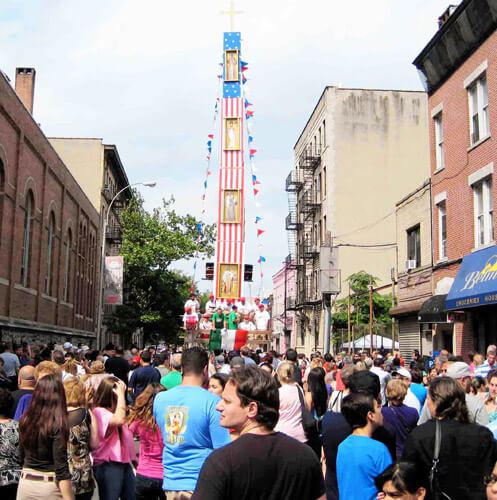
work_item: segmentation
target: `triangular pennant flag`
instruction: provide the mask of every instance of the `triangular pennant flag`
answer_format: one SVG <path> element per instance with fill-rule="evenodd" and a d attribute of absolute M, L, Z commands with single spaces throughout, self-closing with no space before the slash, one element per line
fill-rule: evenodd
<path fill-rule="evenodd" d="M 197 230 L 200 231 L 202 231 L 202 225 L 200 222 L 197 226 Z"/>
<path fill-rule="evenodd" d="M 258 216 L 256 216 L 255 221 L 256 225 L 260 220 L 261 222 L 262 218 Z"/>
<path fill-rule="evenodd" d="M 260 181 L 256 180 L 254 182 L 253 180 L 253 185 L 259 185 L 262 183 Z"/>
<path fill-rule="evenodd" d="M 207 143 L 208 146 L 211 146 L 212 144 L 212 140 L 208 140 Z"/>
<path fill-rule="evenodd" d="M 263 278 L 263 272 L 260 273 L 261 278 Z"/>
<path fill-rule="evenodd" d="M 211 175 L 211 171 L 207 171 L 207 176 Z"/>
<path fill-rule="evenodd" d="M 254 196 L 256 196 L 259 192 L 260 191 L 254 188 Z"/>
<path fill-rule="evenodd" d="M 208 137 L 211 139 L 213 139 L 214 135 L 213 134 L 209 134 Z"/>
<path fill-rule="evenodd" d="M 258 229 L 257 232 L 257 236 L 258 236 L 262 235 L 265 231 L 266 230 Z"/>
<path fill-rule="evenodd" d="M 204 187 L 207 188 L 207 181 L 204 181 Z"/>
<path fill-rule="evenodd" d="M 262 256 L 260 256 L 259 260 L 259 264 L 261 262 L 266 262 L 266 258 Z"/>
<path fill-rule="evenodd" d="M 252 102 L 251 104 L 248 100 L 245 100 L 245 107 L 247 107 L 252 106 Z"/>
<path fill-rule="evenodd" d="M 246 117 L 249 118 L 254 114 L 254 112 L 250 110 L 247 110 L 246 113 Z"/>
<path fill-rule="evenodd" d="M 256 152 L 257 154 L 257 150 L 255 149 L 250 149 L 249 151 L 251 156 L 255 155 Z"/>
<path fill-rule="evenodd" d="M 248 137 L 248 141 L 249 143 L 253 142 L 253 138 L 250 134 Z"/>
<path fill-rule="evenodd" d="M 243 66 L 247 66 L 249 64 L 247 62 L 240 60 L 241 65 Z"/>
<path fill-rule="evenodd" d="M 242 66 L 241 69 L 242 72 L 248 70 L 248 66 L 244 65 L 246 66 Z"/>
<path fill-rule="evenodd" d="M 242 84 L 245 84 L 247 82 L 247 78 L 243 75 L 242 76 Z"/>
<path fill-rule="evenodd" d="M 196 269 L 197 265 L 197 263 L 195 260 L 193 267 L 193 269 Z"/>
<path fill-rule="evenodd" d="M 255 175 L 252 175 L 252 180 L 254 183 L 257 179 Z"/>
<path fill-rule="evenodd" d="M 205 200 L 205 194 L 202 195 L 202 200 Z"/>

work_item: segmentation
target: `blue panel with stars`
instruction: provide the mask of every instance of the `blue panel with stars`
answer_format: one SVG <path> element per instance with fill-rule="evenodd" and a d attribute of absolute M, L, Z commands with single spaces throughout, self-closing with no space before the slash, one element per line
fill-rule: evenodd
<path fill-rule="evenodd" d="M 241 32 L 225 32 L 223 38 L 223 50 L 236 50 L 241 51 Z M 240 82 L 227 82 L 223 81 L 223 97 L 226 98 L 241 97 L 241 86 Z"/>
<path fill-rule="evenodd" d="M 225 32 L 223 38 L 223 50 L 241 50 L 241 32 Z"/>

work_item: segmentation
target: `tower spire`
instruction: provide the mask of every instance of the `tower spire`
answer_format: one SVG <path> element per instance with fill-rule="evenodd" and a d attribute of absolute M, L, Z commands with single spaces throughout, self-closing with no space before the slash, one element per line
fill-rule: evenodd
<path fill-rule="evenodd" d="M 234 33 L 234 25 L 235 15 L 242 14 L 243 14 L 243 11 L 236 11 L 235 8 L 234 4 L 234 0 L 231 0 L 230 5 L 230 10 L 228 11 L 221 11 L 220 13 L 223 15 L 229 15 L 230 17 L 230 31 Z"/>

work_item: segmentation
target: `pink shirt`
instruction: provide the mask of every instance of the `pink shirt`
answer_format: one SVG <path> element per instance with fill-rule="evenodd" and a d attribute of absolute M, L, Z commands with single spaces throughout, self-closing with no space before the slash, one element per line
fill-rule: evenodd
<path fill-rule="evenodd" d="M 98 427 L 99 445 L 97 449 L 92 452 L 94 461 L 94 465 L 99 465 L 105 462 L 110 462 L 129 463 L 137 458 L 134 445 L 133 437 L 126 424 L 122 425 L 119 432 L 118 427 L 113 427 L 108 436 L 105 437 L 111 420 L 113 416 L 112 412 L 104 408 L 98 407 L 93 410 L 97 423 Z"/>
<path fill-rule="evenodd" d="M 297 386 L 290 384 L 284 384 L 279 389 L 280 404 L 279 413 L 279 419 L 274 431 L 281 432 L 301 442 L 305 442 L 307 441 L 302 423 L 302 409 Z"/>
<path fill-rule="evenodd" d="M 163 452 L 163 439 L 159 428 L 157 427 L 154 433 L 149 427 L 143 424 L 142 421 L 134 421 L 130 424 L 129 429 L 134 435 L 138 435 L 140 439 L 139 457 L 137 473 L 145 477 L 163 479 L 163 466 L 162 462 Z"/>

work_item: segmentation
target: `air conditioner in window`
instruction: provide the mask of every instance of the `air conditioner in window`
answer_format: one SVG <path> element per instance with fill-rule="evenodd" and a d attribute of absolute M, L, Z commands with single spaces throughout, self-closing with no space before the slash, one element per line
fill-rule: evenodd
<path fill-rule="evenodd" d="M 417 265 L 417 264 L 416 260 L 406 260 L 405 265 L 405 270 L 408 271 L 414 269 L 416 269 Z"/>

